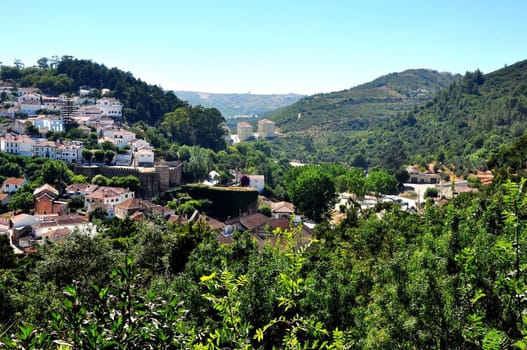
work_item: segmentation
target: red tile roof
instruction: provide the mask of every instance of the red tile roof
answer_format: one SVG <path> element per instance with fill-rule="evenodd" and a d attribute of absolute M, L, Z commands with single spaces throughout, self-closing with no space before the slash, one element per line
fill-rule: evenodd
<path fill-rule="evenodd" d="M 251 230 L 257 227 L 269 222 L 271 219 L 262 214 L 258 213 L 250 215 L 241 217 L 240 217 L 239 221 L 245 228 Z"/>
<path fill-rule="evenodd" d="M 4 182 L 4 184 L 15 185 L 19 185 L 23 184 L 26 180 L 23 178 L 19 178 L 9 177 L 11 178 L 7 178 Z"/>

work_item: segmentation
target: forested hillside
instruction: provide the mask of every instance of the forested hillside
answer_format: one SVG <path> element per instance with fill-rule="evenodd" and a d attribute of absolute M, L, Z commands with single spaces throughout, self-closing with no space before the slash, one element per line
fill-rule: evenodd
<path fill-rule="evenodd" d="M 304 132 L 313 130 L 320 131 L 352 131 L 363 130 L 381 120 L 395 116 L 397 112 L 408 110 L 421 102 L 431 100 L 438 92 L 447 87 L 458 77 L 449 73 L 441 73 L 432 70 L 418 69 L 413 69 L 398 73 L 394 73 L 378 78 L 371 82 L 346 90 L 309 96 L 292 105 L 270 113 L 270 117 L 274 120 L 283 132 L 299 131 Z"/>
<path fill-rule="evenodd" d="M 406 115 L 400 121 L 400 129 L 394 124 L 394 130 L 407 145 L 408 154 L 435 158 L 441 161 L 446 160 L 450 163 L 458 164 L 470 169 L 481 166 L 489 157 L 489 153 L 494 151 L 502 144 L 510 143 L 513 139 L 523 135 L 527 127 L 527 61 L 523 61 L 488 74 L 484 74 L 479 71 L 468 73 L 460 80 L 438 95 L 433 101 Z"/>
<path fill-rule="evenodd" d="M 316 114 L 307 109 L 295 118 L 299 120 L 281 119 L 282 111 L 277 112 L 277 122 L 284 126 L 284 130 L 291 130 L 282 138 L 277 139 L 273 145 L 277 151 L 290 150 L 301 160 L 312 161 L 341 161 L 358 166 L 378 166 L 395 169 L 403 164 L 414 163 L 424 164 L 435 161 L 451 164 L 459 175 L 485 167 L 491 153 L 496 151 L 503 143 L 507 144 L 525 132 L 527 125 L 527 61 L 523 61 L 488 74 L 484 74 L 480 71 L 468 72 L 460 79 L 454 81 L 429 101 L 407 106 L 407 111 L 389 111 L 378 105 L 374 110 L 379 118 L 361 118 L 354 117 L 342 118 L 338 128 L 334 128 L 332 123 L 325 123 L 321 117 L 319 129 L 314 133 L 313 120 L 301 122 L 304 116 L 312 117 Z M 328 119 L 341 111 L 333 105 L 326 104 Z M 374 82 L 363 85 L 369 89 L 382 84 L 383 77 L 380 82 Z M 302 123 L 309 127 L 307 131 L 301 127 Z M 299 128 L 293 132 L 293 126 Z M 317 96 L 312 96 L 314 102 Z"/>

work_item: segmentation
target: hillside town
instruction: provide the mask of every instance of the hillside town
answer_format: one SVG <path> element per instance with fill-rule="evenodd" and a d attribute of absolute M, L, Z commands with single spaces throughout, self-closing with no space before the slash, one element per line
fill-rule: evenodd
<path fill-rule="evenodd" d="M 40 157 L 69 163 L 76 173 L 84 174 L 89 179 L 99 174 L 110 176 L 124 176 L 132 174 L 141 180 L 142 186 L 136 191 L 116 186 L 106 186 L 90 183 L 74 183 L 62 189 L 46 183 L 32 192 L 34 205 L 28 213 L 16 213 L 8 212 L 0 216 L 0 234 L 8 235 L 12 246 L 16 253 L 34 253 L 39 244 L 48 241 L 61 242 L 69 233 L 76 231 L 95 236 L 98 228 L 89 221 L 94 214 L 109 218 L 139 220 L 146 217 L 155 217 L 179 224 L 203 222 L 218 233 L 218 240 L 223 244 L 233 243 L 231 233 L 235 230 L 250 230 L 261 248 L 274 239 L 269 234 L 270 230 L 290 228 L 292 220 L 296 217 L 295 226 L 300 223 L 293 204 L 286 202 L 267 202 L 271 210 L 271 218 L 256 212 L 255 207 L 245 209 L 242 216 L 221 221 L 195 211 L 192 215 L 183 215 L 172 208 L 154 203 L 149 199 L 181 183 L 181 164 L 177 162 L 167 165 L 156 159 L 153 147 L 123 125 L 122 118 L 123 104 L 117 99 L 109 96 L 109 89 L 102 89 L 99 97 L 94 97 L 93 89 L 81 88 L 78 95 L 70 96 L 63 94 L 56 97 L 48 96 L 33 88 L 17 88 L 13 85 L 2 83 L 0 87 L 0 92 L 7 102 L 0 109 L 0 114 L 6 121 L 0 124 L 0 152 L 27 157 Z M 240 122 L 237 132 L 230 138 L 233 143 L 258 138 L 271 138 L 275 136 L 274 123 L 266 118 L 258 122 L 258 133 L 253 133 L 251 124 Z M 64 133 L 70 124 L 74 124 L 84 137 L 91 136 L 103 150 L 116 150 L 105 153 L 89 147 L 81 140 L 53 140 L 48 137 L 54 133 Z M 5 208 L 17 191 L 28 182 L 26 178 L 8 177 L 2 184 L 0 195 L 0 205 Z M 248 189 L 262 194 L 266 178 L 262 175 L 252 175 L 233 172 L 233 184 L 245 182 Z M 217 185 L 219 174 L 212 171 L 204 184 L 212 186 Z M 303 225 L 302 232 L 303 239 L 310 237 L 310 228 Z"/>

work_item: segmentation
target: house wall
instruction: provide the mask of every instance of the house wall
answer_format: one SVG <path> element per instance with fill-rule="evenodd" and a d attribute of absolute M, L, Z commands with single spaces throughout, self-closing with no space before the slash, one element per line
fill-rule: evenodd
<path fill-rule="evenodd" d="M 46 197 L 42 197 L 39 199 L 35 200 L 35 214 L 38 215 L 46 215 L 53 214 L 53 200 L 50 198 Z"/>

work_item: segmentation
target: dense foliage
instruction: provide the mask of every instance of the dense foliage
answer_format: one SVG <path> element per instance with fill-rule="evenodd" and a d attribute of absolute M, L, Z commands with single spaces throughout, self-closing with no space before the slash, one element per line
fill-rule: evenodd
<path fill-rule="evenodd" d="M 344 222 L 334 227 L 321 223 L 314 232 L 316 240 L 299 250 L 295 239 L 296 231 L 277 233 L 284 244 L 259 250 L 248 234 L 235 234 L 235 244 L 220 247 L 215 235 L 202 225 L 174 225 L 155 221 L 136 223 L 116 220 L 100 224 L 99 235 L 95 239 L 75 233 L 62 244 L 47 244 L 37 256 L 13 259 L 4 249 L 0 296 L 9 313 L 2 313 L 2 343 L 9 348 L 53 348 L 56 341 L 78 348 L 143 348 L 147 347 L 224 348 L 341 348 L 498 349 L 514 346 L 523 348 L 526 328 L 523 318 L 526 308 L 523 296 L 527 283 L 523 268 L 527 262 L 523 247 L 527 244 L 527 196 L 524 179 L 519 184 L 508 180 L 483 192 L 461 195 L 443 206 L 427 206 L 422 214 L 403 212 L 395 205 L 385 205 L 373 210 L 350 209 Z"/>

